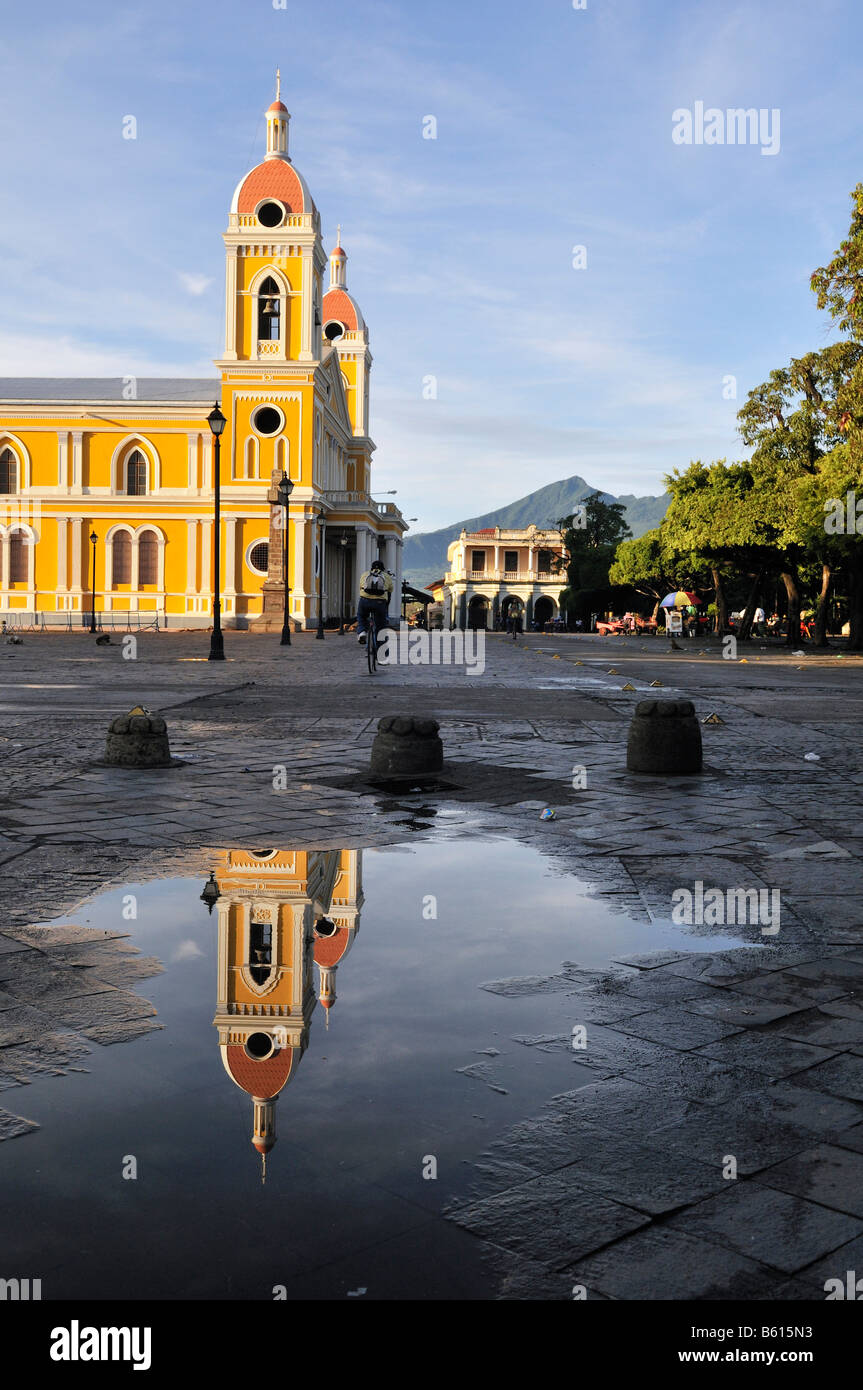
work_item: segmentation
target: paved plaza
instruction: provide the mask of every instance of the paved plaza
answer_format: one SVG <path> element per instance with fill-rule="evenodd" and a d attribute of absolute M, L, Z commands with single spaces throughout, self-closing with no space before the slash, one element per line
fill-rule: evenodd
<path fill-rule="evenodd" d="M 673 652 L 662 639 L 488 636 L 483 673 L 442 666 L 395 666 L 370 679 L 354 637 L 298 635 L 288 650 L 276 638 L 227 633 L 225 663 L 206 663 L 207 634 L 142 634 L 128 660 L 119 634 L 104 648 L 84 634 L 24 635 L 21 645 L 0 644 L 4 795 L 0 812 L 0 1140 L 29 1143 L 25 1088 L 80 1065 L 85 1044 L 110 1047 L 159 1026 L 141 993 L 161 963 L 135 954 L 126 937 L 67 927 L 61 938 L 38 928 L 113 885 L 206 870 L 208 849 L 226 847 L 371 848 L 424 840 L 505 838 L 537 849 L 615 912 L 647 926 L 670 921 L 673 889 L 690 885 L 780 891 L 781 927 L 767 936 L 760 925 L 690 925 L 700 948 L 613 956 L 601 970 L 564 960 L 553 974 L 486 979 L 481 988 L 508 999 L 543 999 L 547 1027 L 508 1044 L 536 1056 L 573 1053 L 573 1028 L 584 1028 L 569 1090 L 550 1085 L 543 1102 L 475 1155 L 462 1190 L 425 1216 L 470 1240 L 489 1271 L 491 1296 L 513 1299 L 634 1299 L 824 1299 L 825 1282 L 863 1266 L 863 916 L 860 906 L 863 788 L 861 659 L 837 651 L 805 657 L 751 642 L 745 662 L 724 660 L 720 645 L 692 642 Z M 634 703 L 653 694 L 692 698 L 703 727 L 705 771 L 681 780 L 637 777 L 625 770 L 625 743 Z M 416 712 L 439 719 L 446 763 L 437 790 L 395 792 L 369 784 L 368 761 L 378 718 Z M 107 725 L 138 703 L 165 715 L 175 764 L 163 770 L 129 771 L 103 765 Z M 493 1088 L 501 1061 L 491 1054 L 482 1075 Z M 75 983 L 83 965 L 91 972 L 87 993 Z M 287 789 L 273 790 L 282 767 Z"/>

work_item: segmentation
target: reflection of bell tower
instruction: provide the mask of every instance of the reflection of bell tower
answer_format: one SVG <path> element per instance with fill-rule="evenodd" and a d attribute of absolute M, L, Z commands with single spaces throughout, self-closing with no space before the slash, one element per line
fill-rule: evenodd
<path fill-rule="evenodd" d="M 277 1097 L 294 1075 L 307 1045 L 310 1020 L 316 1001 L 312 971 L 313 947 L 331 939 L 342 945 L 337 959 L 342 959 L 357 929 L 361 897 L 359 851 L 273 851 L 255 854 L 244 850 L 222 851 L 216 869 L 220 892 L 218 903 L 218 999 L 215 1019 L 223 1063 L 232 1080 L 253 1100 L 253 1145 L 261 1155 L 264 1175 L 267 1155 L 276 1142 L 275 1115 Z M 325 921 L 327 912 L 336 914 L 331 937 L 315 938 L 315 923 Z"/>
<path fill-rule="evenodd" d="M 333 886 L 328 917 L 317 919 L 314 930 L 314 959 L 319 968 L 319 1001 L 326 1013 L 327 1027 L 329 1027 L 330 1011 L 336 1000 L 336 970 L 347 954 L 359 929 L 359 919 L 363 902 L 361 880 L 361 857 L 357 852 L 341 851 L 339 869 Z"/>

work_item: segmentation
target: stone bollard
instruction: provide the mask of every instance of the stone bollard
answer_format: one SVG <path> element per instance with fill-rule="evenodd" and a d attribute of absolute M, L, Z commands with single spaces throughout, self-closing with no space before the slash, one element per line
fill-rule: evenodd
<path fill-rule="evenodd" d="M 125 715 L 115 718 L 109 728 L 106 746 L 106 763 L 116 766 L 141 768 L 170 766 L 171 758 L 166 722 L 162 717 L 138 706 Z"/>
<path fill-rule="evenodd" d="M 627 770 L 637 773 L 675 775 L 696 774 L 702 771 L 702 738 L 693 703 L 689 700 L 656 699 L 640 701 L 636 706 L 629 732 L 627 748 Z"/>
<path fill-rule="evenodd" d="M 416 718 L 409 716 L 388 716 L 379 720 L 378 729 L 371 751 L 371 771 L 375 776 L 387 778 L 404 777 L 413 779 L 439 773 L 443 766 L 443 749 L 437 720 L 429 718 Z"/>

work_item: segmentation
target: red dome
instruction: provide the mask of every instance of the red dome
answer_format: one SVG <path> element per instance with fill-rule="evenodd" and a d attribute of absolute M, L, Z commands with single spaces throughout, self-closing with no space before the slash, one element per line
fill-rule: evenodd
<path fill-rule="evenodd" d="M 275 1142 L 275 1138 L 262 1139 L 260 1138 L 253 1138 L 252 1143 L 256 1150 L 261 1154 L 265 1154 L 273 1149 Z"/>
<path fill-rule="evenodd" d="M 272 103 L 268 109 L 268 112 L 283 112 L 287 114 L 287 107 L 279 100 L 277 100 Z"/>
<path fill-rule="evenodd" d="M 348 331 L 357 331 L 359 327 L 359 316 L 353 301 L 346 291 L 339 289 L 332 289 L 325 294 L 323 301 L 323 318 L 325 323 L 329 320 L 336 320 L 342 323 Z"/>
<path fill-rule="evenodd" d="M 314 947 L 314 960 L 320 966 L 325 968 L 337 965 L 345 953 L 350 943 L 351 937 L 350 931 L 345 927 L 340 927 L 331 937 L 322 937 L 315 940 Z"/>
<path fill-rule="evenodd" d="M 332 252 L 332 256 L 338 256 L 346 260 L 346 253 L 341 246 L 337 246 Z"/>
<path fill-rule="evenodd" d="M 294 1050 L 289 1047 L 281 1049 L 268 1058 L 260 1060 L 249 1057 L 243 1045 L 228 1045 L 226 1049 L 227 1068 L 234 1081 L 251 1096 L 261 1099 L 272 1099 L 281 1091 L 289 1078 L 293 1062 Z"/>
<path fill-rule="evenodd" d="M 262 200 L 269 197 L 282 202 L 287 208 L 289 213 L 301 214 L 305 211 L 305 197 L 303 185 L 292 165 L 283 159 L 273 159 L 264 161 L 251 170 L 237 190 L 236 211 L 241 215 L 251 215 Z"/>

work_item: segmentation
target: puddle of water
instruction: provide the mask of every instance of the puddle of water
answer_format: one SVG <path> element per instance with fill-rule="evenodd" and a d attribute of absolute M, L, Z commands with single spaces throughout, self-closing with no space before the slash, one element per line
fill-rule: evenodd
<path fill-rule="evenodd" d="M 612 955 L 668 948 L 703 951 L 706 943 L 669 925 L 642 924 L 619 915 L 534 849 L 504 840 L 414 843 L 385 850 L 218 852 L 211 859 L 222 896 L 209 916 L 198 879 L 172 878 L 111 890 L 62 922 L 130 933 L 135 946 L 165 963 L 164 973 L 128 987 L 155 1003 L 162 1030 L 123 1044 L 93 1049 L 78 1072 L 3 1091 L 0 1104 L 39 1123 L 40 1131 L 0 1144 L 4 1264 L 43 1279 L 43 1297 L 273 1298 L 272 1289 L 284 1285 L 288 1298 L 342 1298 L 361 1285 L 383 1297 L 489 1297 L 490 1291 L 473 1238 L 432 1217 L 467 1183 L 469 1161 L 516 1120 L 532 1114 L 556 1091 L 591 1082 L 593 1075 L 568 1052 L 542 1053 L 513 1041 L 516 1035 L 569 1034 L 576 1005 L 563 992 L 503 997 L 480 986 L 504 978 L 555 975 L 563 961 L 604 968 Z M 711 950 L 740 942 L 712 937 Z"/>

